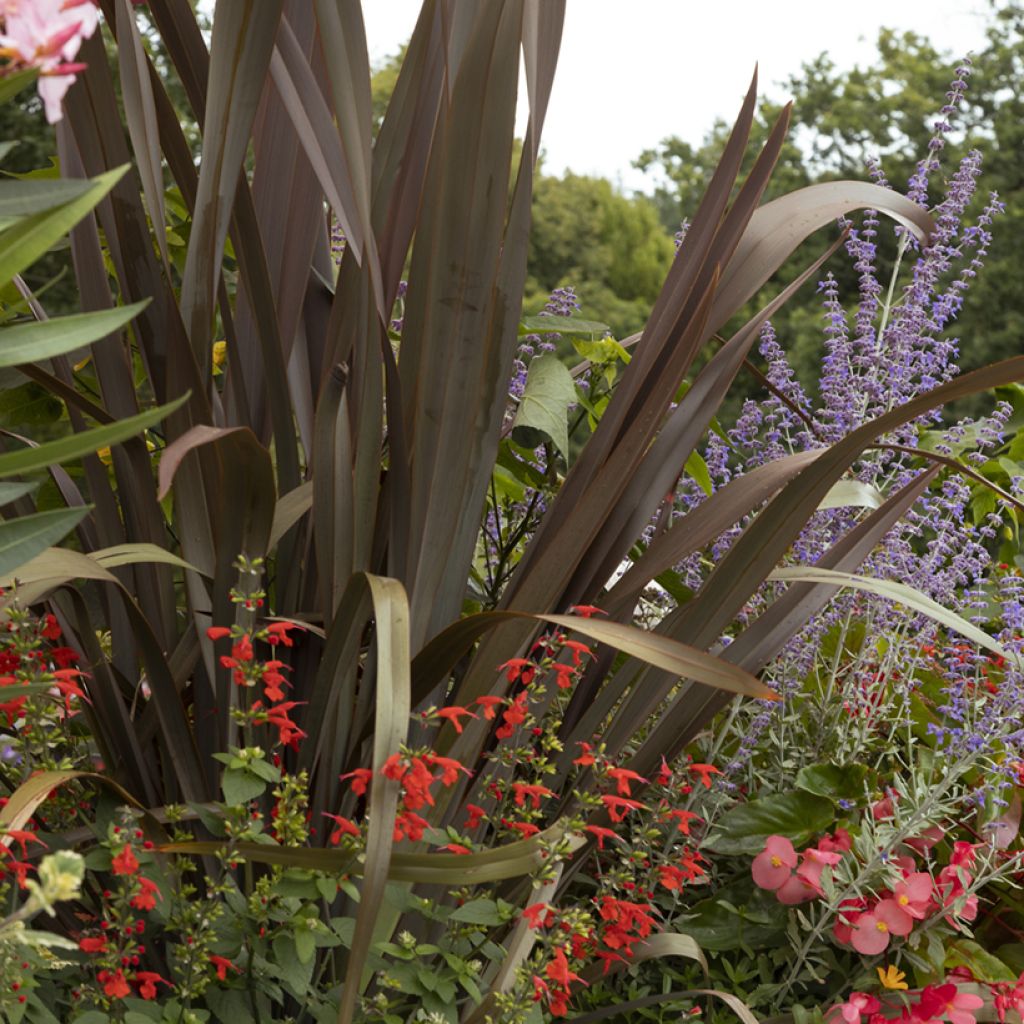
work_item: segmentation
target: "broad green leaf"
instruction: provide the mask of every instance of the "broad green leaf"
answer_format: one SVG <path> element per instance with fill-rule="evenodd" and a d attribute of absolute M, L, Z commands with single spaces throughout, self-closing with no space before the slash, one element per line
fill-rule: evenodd
<path fill-rule="evenodd" d="M 92 186 L 79 196 L 53 209 L 30 215 L 0 233 L 0 283 L 8 281 L 34 262 L 82 220 L 107 194 L 129 168 L 125 165 L 98 176 L 92 180 Z"/>
<path fill-rule="evenodd" d="M 520 321 L 519 334 L 544 333 L 603 335 L 610 332 L 611 328 L 607 324 L 570 317 L 553 315 L 549 316 L 536 315 L 523 317 Z"/>
<path fill-rule="evenodd" d="M 235 807 L 242 806 L 259 796 L 266 790 L 266 782 L 243 769 L 226 768 L 223 774 L 221 782 L 225 803 Z"/>
<path fill-rule="evenodd" d="M 0 478 L 45 469 L 125 440 L 158 423 L 186 402 L 190 396 L 187 394 L 171 402 L 135 416 L 40 445 L 0 455 Z"/>
<path fill-rule="evenodd" d="M 43 212 L 65 204 L 81 196 L 94 186 L 88 179 L 59 179 L 25 180 L 9 179 L 0 181 L 0 219 L 6 220 L 24 217 Z"/>
<path fill-rule="evenodd" d="M 536 447 L 544 437 L 550 440 L 568 461 L 568 408 L 577 401 L 576 389 L 571 374 L 554 354 L 543 354 L 533 359 L 529 365 L 526 386 L 514 420 L 512 434 L 513 440 L 528 447 Z"/>
<path fill-rule="evenodd" d="M 449 920 L 479 925 L 494 926 L 502 923 L 507 918 L 499 911 L 497 901 L 490 899 L 482 898 L 468 901 L 455 909 L 450 916 Z"/>
<path fill-rule="evenodd" d="M 0 329 L 0 367 L 16 366 L 41 360 L 68 353 L 99 340 L 119 330 L 149 305 L 146 301 L 128 306 L 84 314 L 78 314 L 32 323 L 20 324 Z"/>
<path fill-rule="evenodd" d="M 826 764 L 809 765 L 799 770 L 794 784 L 803 791 L 835 800 L 843 799 L 854 800 L 865 796 L 865 780 L 868 774 L 868 767 L 857 762 L 844 765 Z"/>
<path fill-rule="evenodd" d="M 946 956 L 944 965 L 947 970 L 952 970 L 958 967 L 967 967 L 977 981 L 991 984 L 1016 981 L 1018 973 L 996 956 L 986 950 L 975 941 L 965 938 L 957 938 L 946 947 Z"/>
<path fill-rule="evenodd" d="M 46 549 L 63 539 L 91 510 L 92 506 L 48 510 L 0 523 L 0 576 L 11 574 Z"/>
<path fill-rule="evenodd" d="M 829 491 L 818 507 L 822 510 L 847 507 L 879 508 L 884 502 L 884 496 L 878 489 L 871 485 L 855 479 L 842 479 L 833 484 Z"/>
<path fill-rule="evenodd" d="M 803 582 L 833 584 L 838 587 L 847 587 L 879 596 L 903 605 L 915 612 L 922 614 L 984 648 L 1016 664 L 1019 660 L 1018 656 L 994 640 L 985 632 L 960 616 L 944 607 L 914 588 L 902 583 L 859 576 L 811 566 L 800 566 L 776 570 L 768 578 L 785 582 Z"/>
<path fill-rule="evenodd" d="M 775 794 L 735 805 L 719 818 L 711 835 L 705 846 L 717 853 L 755 855 L 763 850 L 767 837 L 776 834 L 786 837 L 799 846 L 825 831 L 833 822 L 835 815 L 834 805 L 829 799 L 806 792 L 798 791 L 789 793 Z"/>

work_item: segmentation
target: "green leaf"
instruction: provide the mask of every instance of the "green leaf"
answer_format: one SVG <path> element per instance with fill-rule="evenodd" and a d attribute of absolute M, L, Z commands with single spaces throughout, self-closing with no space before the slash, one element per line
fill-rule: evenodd
<path fill-rule="evenodd" d="M 295 946 L 297 957 L 299 962 L 304 965 L 311 964 L 315 953 L 316 944 L 314 933 L 307 927 L 302 927 L 294 933 Z"/>
<path fill-rule="evenodd" d="M 761 890 L 754 890 L 747 898 L 734 900 L 715 897 L 696 903 L 689 916 L 678 924 L 698 945 L 700 949 L 720 952 L 744 947 L 760 949 L 784 932 L 788 917 L 786 908 L 778 902 L 773 893 L 763 894 Z"/>
<path fill-rule="evenodd" d="M 28 481 L 26 482 L 4 482 L 0 483 L 0 507 L 8 504 L 32 492 L 38 488 L 38 482 L 34 481 Z"/>
<path fill-rule="evenodd" d="M 267 783 L 243 769 L 236 769 L 226 768 L 223 774 L 221 786 L 226 804 L 236 807 L 244 805 L 249 801 L 261 795 L 266 789 Z"/>
<path fill-rule="evenodd" d="M 68 316 L 38 322 L 16 325 L 0 329 L 0 367 L 16 366 L 68 353 L 99 340 L 117 331 L 146 308 L 148 300 L 127 306 L 95 312 Z"/>
<path fill-rule="evenodd" d="M 40 445 L 0 455 L 0 477 L 6 477 L 47 468 L 99 450 L 127 439 L 160 422 L 188 400 L 189 393 L 171 402 L 135 416 Z"/>
<path fill-rule="evenodd" d="M 33 263 L 83 219 L 107 194 L 128 169 L 128 164 L 95 177 L 90 188 L 78 197 L 53 209 L 30 215 L 0 233 L 0 282 L 7 282 Z"/>
<path fill-rule="evenodd" d="M 512 433 L 513 440 L 528 447 L 536 447 L 540 442 L 540 435 L 549 439 L 568 461 L 568 407 L 577 401 L 576 389 L 571 374 L 555 355 L 545 354 L 532 359 L 529 367 L 525 389 L 515 417 Z"/>
<path fill-rule="evenodd" d="M 706 846 L 717 853 L 755 855 L 763 850 L 766 838 L 774 834 L 784 836 L 799 846 L 825 831 L 834 822 L 835 810 L 831 800 L 803 791 L 772 795 L 736 805 L 719 819 Z"/>
<path fill-rule="evenodd" d="M 0 181 L 0 219 L 7 220 L 24 217 L 43 212 L 65 204 L 83 195 L 93 186 L 89 179 L 62 179 L 20 180 L 14 179 Z"/>
<path fill-rule="evenodd" d="M 34 82 L 38 75 L 38 70 L 34 68 L 28 68 L 0 79 L 0 103 L 6 103 L 25 87 Z M 108 1018 L 104 1016 L 101 1020 L 105 1022 Z M 85 1018 L 76 1018 L 77 1022 Z"/>
<path fill-rule="evenodd" d="M 835 800 L 843 799 L 852 800 L 865 796 L 864 783 L 868 773 L 868 767 L 857 762 L 844 765 L 824 764 L 806 766 L 798 772 L 795 783 L 798 788 L 807 792 Z"/>
<path fill-rule="evenodd" d="M 963 966 L 968 967 L 975 979 L 984 983 L 1014 982 L 1019 974 L 996 956 L 988 952 L 975 941 L 964 938 L 959 938 L 947 945 L 944 966 L 948 971 Z"/>
<path fill-rule="evenodd" d="M 537 315 L 524 317 L 520 321 L 519 334 L 544 333 L 603 335 L 610 332 L 610 326 L 603 323 L 578 319 L 572 317 L 558 316 Z"/>
<path fill-rule="evenodd" d="M 454 910 L 448 920 L 467 923 L 492 926 L 500 924 L 507 918 L 499 912 L 497 903 L 490 899 L 475 899 L 467 902 Z"/>
<path fill-rule="evenodd" d="M 687 459 L 685 465 L 685 471 L 698 485 L 709 498 L 713 494 L 714 489 L 706 462 L 697 450 L 693 450 Z"/>
<path fill-rule="evenodd" d="M 0 577 L 10 574 L 47 548 L 63 539 L 91 510 L 92 506 L 85 506 L 63 509 L 56 509 L 37 513 L 0 523 Z"/>

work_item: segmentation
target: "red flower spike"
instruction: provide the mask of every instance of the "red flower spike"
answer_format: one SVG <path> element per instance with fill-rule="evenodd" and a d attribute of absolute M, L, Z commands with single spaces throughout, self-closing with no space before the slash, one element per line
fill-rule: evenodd
<path fill-rule="evenodd" d="M 514 658 L 498 666 L 498 671 L 505 671 L 508 683 L 520 681 L 527 687 L 532 681 L 536 672 L 536 665 L 528 659 Z"/>
<path fill-rule="evenodd" d="M 631 796 L 630 781 L 636 782 L 645 783 L 649 780 L 644 778 L 637 773 L 629 769 L 612 767 L 607 770 L 607 776 L 617 783 L 617 794 L 625 796 Z"/>
<path fill-rule="evenodd" d="M 583 767 L 595 765 L 596 760 L 592 752 L 592 748 L 590 744 L 583 741 L 577 741 L 582 750 L 581 756 L 574 760 L 573 764 Z"/>
<path fill-rule="evenodd" d="M 712 765 L 706 764 L 693 763 L 687 766 L 690 772 L 699 776 L 700 780 L 704 787 L 710 789 L 711 785 L 710 775 L 715 774 L 721 774 L 720 770 Z"/>
<path fill-rule="evenodd" d="M 158 885 L 144 876 L 140 876 L 138 880 L 140 887 L 140 891 L 130 899 L 131 906 L 137 909 L 146 911 L 155 909 L 157 899 L 162 899 Z"/>
<path fill-rule="evenodd" d="M 470 803 L 466 803 L 467 819 L 464 827 L 467 831 L 475 829 L 480 823 L 486 813 L 483 807 Z"/>
<path fill-rule="evenodd" d="M 112 869 L 114 874 L 121 875 L 133 875 L 139 870 L 139 863 L 131 847 L 127 845 L 112 860 Z"/>
<path fill-rule="evenodd" d="M 84 952 L 90 954 L 100 954 L 108 952 L 108 948 L 106 940 L 102 935 L 97 937 L 87 937 L 79 940 L 79 948 Z"/>
<path fill-rule="evenodd" d="M 131 989 L 125 977 L 123 970 L 119 969 L 114 972 L 107 970 L 99 971 L 97 978 L 103 987 L 104 993 L 110 998 L 123 998 L 131 994 Z"/>
<path fill-rule="evenodd" d="M 322 812 L 324 816 L 334 821 L 338 826 L 331 834 L 329 841 L 334 846 L 339 845 L 343 836 L 348 835 L 358 838 L 362 835 L 358 826 L 350 820 L 342 816 L 329 813 L 330 812 Z"/>
<path fill-rule="evenodd" d="M 580 666 L 582 662 L 581 657 L 582 654 L 592 655 L 592 652 L 589 646 L 579 641 L 564 640 L 562 645 L 572 652 L 574 666 Z"/>
<path fill-rule="evenodd" d="M 454 785 L 458 778 L 459 771 L 470 777 L 474 774 L 456 759 L 430 753 L 426 755 L 425 759 L 431 766 L 441 768 L 442 772 L 440 778 L 441 784 L 447 787 Z"/>
<path fill-rule="evenodd" d="M 493 720 L 497 717 L 495 708 L 505 703 L 505 699 L 497 696 L 484 696 L 475 699 L 475 703 L 479 705 L 483 708 L 483 717 L 487 720 Z"/>
<path fill-rule="evenodd" d="M 237 973 L 241 973 L 241 969 L 232 963 L 232 961 L 224 957 L 210 954 L 208 957 L 209 962 L 214 966 L 219 980 L 226 980 L 227 970 L 230 969 Z"/>
<path fill-rule="evenodd" d="M 232 632 L 230 628 L 221 626 L 211 626 L 206 631 L 207 637 L 212 641 L 216 641 L 230 636 Z"/>
<path fill-rule="evenodd" d="M 586 618 L 590 618 L 596 615 L 607 615 L 607 612 L 593 605 L 575 605 L 570 608 L 570 613 Z"/>
<path fill-rule="evenodd" d="M 373 774 L 372 770 L 360 768 L 348 773 L 343 774 L 339 776 L 339 780 L 343 780 L 351 778 L 354 780 L 350 786 L 353 793 L 357 795 L 365 795 Z"/>
<path fill-rule="evenodd" d="M 601 826 L 593 825 L 588 825 L 584 828 L 598 839 L 598 849 L 603 851 L 605 839 L 619 839 L 618 834 L 612 829 Z"/>
<path fill-rule="evenodd" d="M 267 642 L 273 646 L 280 644 L 289 647 L 294 646 L 294 642 L 288 634 L 290 630 L 294 629 L 304 633 L 304 627 L 292 622 L 272 622 L 266 627 L 267 637 Z"/>
<path fill-rule="evenodd" d="M 55 616 L 51 613 L 47 613 L 44 618 L 44 623 L 40 632 L 42 637 L 48 640 L 55 641 L 61 639 L 61 629 Z"/>
<path fill-rule="evenodd" d="M 477 715 L 466 708 L 455 706 L 438 709 L 435 713 L 436 716 L 450 723 L 458 734 L 463 733 L 463 728 L 460 718 L 465 717 L 476 719 Z"/>
<path fill-rule="evenodd" d="M 135 982 L 139 985 L 139 995 L 146 1000 L 151 1000 L 157 998 L 157 983 L 163 984 L 169 988 L 173 988 L 173 984 L 165 979 L 156 972 L 150 971 L 136 971 L 134 977 Z"/>
<path fill-rule="evenodd" d="M 559 689 L 567 689 L 571 688 L 576 671 L 574 667 L 568 664 L 562 663 L 557 663 L 551 666 L 551 667 L 556 676 L 556 684 Z"/>
<path fill-rule="evenodd" d="M 456 855 L 470 855 L 473 851 L 463 844 L 455 843 L 449 843 L 442 848 Z"/>
<path fill-rule="evenodd" d="M 514 793 L 514 799 L 516 806 L 523 807 L 528 796 L 534 809 L 539 809 L 541 798 L 555 796 L 554 792 L 543 785 L 520 783 L 512 783 L 512 789 Z"/>
<path fill-rule="evenodd" d="M 624 820 L 625 814 L 628 810 L 648 809 L 645 805 L 638 801 L 606 794 L 600 797 L 613 822 L 620 822 Z"/>

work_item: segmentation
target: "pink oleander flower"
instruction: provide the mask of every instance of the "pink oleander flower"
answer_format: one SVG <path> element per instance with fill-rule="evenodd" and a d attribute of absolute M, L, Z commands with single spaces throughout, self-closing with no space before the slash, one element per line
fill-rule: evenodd
<path fill-rule="evenodd" d="M 37 88 L 44 105 L 47 121 L 52 124 L 62 119 L 61 101 L 75 79 L 75 73 L 84 69 L 84 65 L 72 63 L 84 38 L 89 38 L 98 26 L 99 12 L 93 0 L 0 0 L 0 16 L 3 22 L 0 38 L 0 55 L 7 57 L 12 69 L 39 68 L 40 76 Z"/>
<path fill-rule="evenodd" d="M 761 888 L 772 891 L 778 890 L 791 876 L 797 864 L 798 856 L 790 840 L 780 835 L 772 835 L 767 838 L 764 850 L 753 859 L 752 866 L 753 881 Z"/>

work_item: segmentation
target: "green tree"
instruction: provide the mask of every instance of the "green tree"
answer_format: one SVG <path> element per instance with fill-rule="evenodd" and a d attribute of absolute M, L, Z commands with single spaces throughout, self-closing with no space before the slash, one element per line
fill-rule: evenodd
<path fill-rule="evenodd" d="M 876 58 L 867 66 L 841 72 L 825 53 L 807 64 L 788 81 L 786 90 L 793 100 L 793 131 L 770 187 L 769 196 L 806 183 L 841 177 L 866 178 L 870 158 L 878 158 L 888 181 L 902 191 L 919 160 L 925 153 L 956 64 L 956 55 L 940 51 L 923 36 L 884 29 L 879 33 Z M 1024 327 L 1024 283 L 1018 269 L 1024 260 L 1024 177 L 1018 156 L 1024 149 L 1024 104 L 1019 87 L 1024 70 L 1024 6 L 1015 1 L 994 10 L 985 48 L 975 57 L 965 105 L 954 121 L 932 194 L 970 148 L 981 150 L 983 163 L 977 207 L 995 190 L 1007 207 L 995 224 L 985 272 L 974 282 L 951 333 L 961 340 L 961 365 L 968 369 L 1018 352 Z M 725 125 L 718 123 L 698 148 L 674 137 L 641 154 L 635 164 L 653 177 L 655 202 L 666 228 L 693 214 L 694 203 L 724 145 Z M 776 319 L 780 342 L 787 348 L 805 385 L 813 385 L 820 359 L 821 327 L 794 303 Z M 849 295 L 856 284 L 849 262 L 835 257 L 830 266 Z M 808 261 L 807 248 L 780 271 L 779 284 L 791 280 Z M 762 136 L 774 106 L 766 100 L 754 134 Z M 881 252 L 882 271 L 889 253 Z"/>
<path fill-rule="evenodd" d="M 536 312 L 554 288 L 573 285 L 581 298 L 583 316 L 608 323 L 617 337 L 641 329 L 673 257 L 673 243 L 659 223 L 656 208 L 646 197 L 625 197 L 606 180 L 567 173 L 561 177 L 541 176 L 535 188 L 527 286 L 523 309 Z"/>

